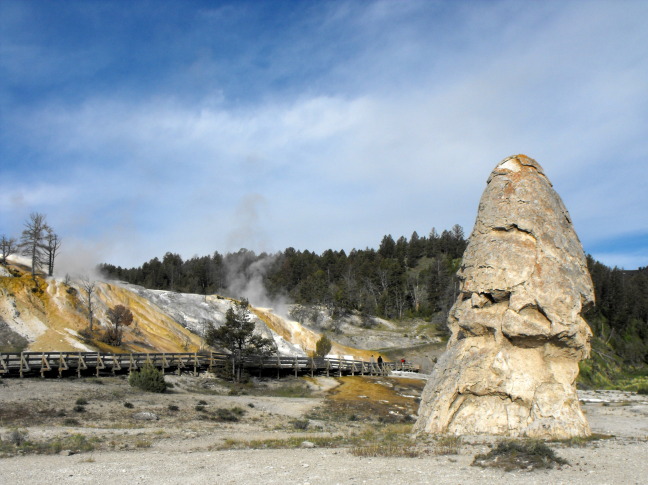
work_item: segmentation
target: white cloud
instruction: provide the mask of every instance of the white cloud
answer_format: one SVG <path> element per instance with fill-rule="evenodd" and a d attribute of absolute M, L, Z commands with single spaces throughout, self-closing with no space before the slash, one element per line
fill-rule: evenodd
<path fill-rule="evenodd" d="M 521 8 L 517 2 L 465 3 L 453 10 L 427 2 L 377 2 L 362 8 L 353 3 L 335 4 L 313 31 L 337 35 L 329 44 L 315 35 L 277 52 L 266 80 L 269 84 L 312 58 L 328 67 L 312 85 L 298 83 L 275 94 L 236 104 L 218 84 L 188 95 L 158 89 L 144 90 L 141 95 L 96 92 L 79 102 L 51 102 L 11 115 L 11 136 L 38 154 L 51 181 L 25 196 L 25 209 L 47 201 L 52 210 L 75 219 L 64 226 L 80 237 L 104 237 L 112 232 L 143 244 L 126 252 L 121 245 L 112 245 L 104 257 L 135 264 L 169 250 L 188 256 L 232 249 L 238 240 L 256 250 L 347 248 L 377 245 L 383 234 L 426 234 L 432 226 L 442 229 L 460 222 L 469 233 L 488 174 L 500 159 L 521 152 L 538 159 L 566 203 L 584 243 L 595 241 L 599 233 L 631 233 L 645 228 L 648 200 L 641 184 L 648 178 L 646 130 L 647 122 L 648 32 L 642 25 L 642 4 L 587 3 L 542 4 Z M 197 57 L 188 76 L 221 76 L 220 67 L 205 48 Z M 26 190 L 14 188 L 0 196 L 0 211 L 18 207 L 13 200 Z M 238 207 L 259 210 L 257 218 L 235 216 Z"/>

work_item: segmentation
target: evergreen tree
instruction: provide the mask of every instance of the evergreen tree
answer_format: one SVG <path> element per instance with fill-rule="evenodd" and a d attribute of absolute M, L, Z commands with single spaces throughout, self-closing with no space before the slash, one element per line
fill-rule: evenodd
<path fill-rule="evenodd" d="M 255 325 L 252 320 L 247 299 L 236 303 L 227 310 L 225 323 L 217 328 L 212 325 L 208 326 L 205 335 L 205 341 L 208 345 L 225 349 L 229 352 L 232 360 L 233 377 L 236 382 L 241 382 L 243 363 L 245 358 L 251 355 L 270 355 L 273 351 L 274 345 L 273 341 L 254 333 Z"/>

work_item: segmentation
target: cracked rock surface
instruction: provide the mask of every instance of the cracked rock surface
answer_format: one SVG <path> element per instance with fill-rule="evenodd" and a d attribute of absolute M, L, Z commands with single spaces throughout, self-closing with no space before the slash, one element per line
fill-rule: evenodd
<path fill-rule="evenodd" d="M 590 435 L 590 429 L 579 403 L 575 387 L 579 361 L 589 355 L 591 332 L 581 314 L 593 303 L 594 293 L 583 250 L 565 206 L 537 162 L 522 154 L 501 161 L 490 175 L 479 205 L 478 216 L 459 270 L 460 293 L 449 315 L 448 323 L 452 333 L 446 352 L 436 366 L 423 394 L 415 432 L 463 435 L 481 433 L 558 439 Z"/>

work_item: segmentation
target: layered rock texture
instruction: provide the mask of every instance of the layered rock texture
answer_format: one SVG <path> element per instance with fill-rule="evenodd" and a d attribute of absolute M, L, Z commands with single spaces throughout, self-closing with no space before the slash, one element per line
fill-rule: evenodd
<path fill-rule="evenodd" d="M 564 438 L 590 435 L 589 425 L 581 410 L 575 387 L 579 361 L 589 355 L 591 331 L 581 315 L 594 299 L 593 288 L 582 247 L 573 227 L 568 212 L 538 163 L 522 154 L 502 160 L 493 171 L 481 199 L 474 229 L 470 237 L 459 274 L 460 293 L 450 313 L 448 322 L 452 333 L 446 352 L 437 364 L 423 394 L 414 433 L 432 433 L 461 435 L 482 433 L 543 438 Z"/>

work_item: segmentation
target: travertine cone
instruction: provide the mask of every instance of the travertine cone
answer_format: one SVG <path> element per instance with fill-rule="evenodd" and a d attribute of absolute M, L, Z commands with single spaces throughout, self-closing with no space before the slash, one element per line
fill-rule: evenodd
<path fill-rule="evenodd" d="M 575 387 L 579 361 L 589 355 L 591 331 L 581 314 L 594 300 L 593 288 L 582 247 L 572 225 L 568 212 L 538 163 L 522 154 L 501 161 L 491 174 L 480 202 L 476 223 L 467 246 L 460 271 L 460 295 L 450 312 L 448 323 L 452 333 L 445 353 L 438 362 L 424 391 L 414 433 L 467 434 L 483 433 L 544 438 L 564 438 L 590 435 L 590 429 L 580 407 Z"/>

